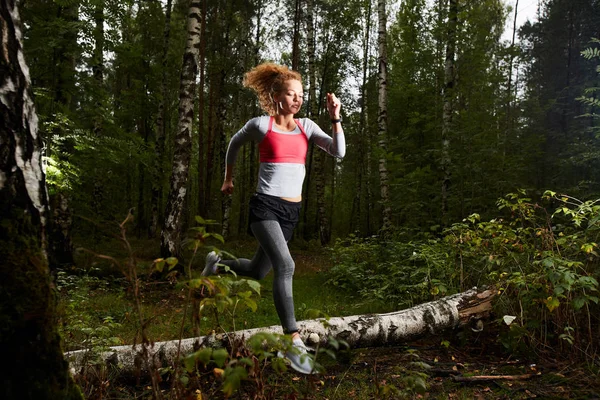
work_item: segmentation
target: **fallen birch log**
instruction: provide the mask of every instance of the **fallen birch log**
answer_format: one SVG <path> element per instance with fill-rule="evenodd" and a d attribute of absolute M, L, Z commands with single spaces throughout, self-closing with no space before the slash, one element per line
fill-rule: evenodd
<path fill-rule="evenodd" d="M 301 321 L 298 322 L 299 333 L 309 345 L 325 344 L 329 337 L 345 340 L 352 348 L 379 346 L 405 342 L 428 335 L 434 335 L 446 330 L 468 325 L 488 317 L 492 307 L 491 302 L 496 292 L 492 290 L 479 291 L 475 288 L 470 290 L 400 311 L 384 314 L 373 314 Z M 193 352 L 202 347 L 226 347 L 228 343 L 243 341 L 260 332 L 283 334 L 281 326 L 270 326 L 207 336 L 162 342 L 157 342 L 147 346 L 145 350 L 149 361 L 155 366 L 173 365 L 177 362 L 177 358 Z M 138 344 L 134 346 L 130 345 L 113 347 L 101 355 L 102 360 L 124 372 L 133 372 L 144 368 L 144 347 Z M 77 374 L 85 368 L 88 362 L 87 349 L 67 353 L 73 373 Z"/>

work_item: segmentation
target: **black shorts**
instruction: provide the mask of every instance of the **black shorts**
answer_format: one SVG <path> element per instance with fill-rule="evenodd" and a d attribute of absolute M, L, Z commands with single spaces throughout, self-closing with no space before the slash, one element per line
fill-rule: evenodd
<path fill-rule="evenodd" d="M 255 193 L 251 198 L 249 204 L 249 218 L 248 233 L 253 236 L 251 228 L 252 223 L 267 220 L 273 220 L 279 222 L 281 228 L 286 241 L 290 240 L 293 234 L 293 231 L 299 220 L 301 207 L 301 202 L 290 202 L 277 197 L 260 193 Z"/>

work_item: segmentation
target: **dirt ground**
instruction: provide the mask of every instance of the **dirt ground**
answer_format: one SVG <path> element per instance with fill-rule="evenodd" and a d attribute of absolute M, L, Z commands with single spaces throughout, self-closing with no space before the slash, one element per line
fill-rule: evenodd
<path fill-rule="evenodd" d="M 335 361 L 325 359 L 321 360 L 326 369 L 323 373 L 311 376 L 300 375 L 291 371 L 276 373 L 268 367 L 263 370 L 261 376 L 250 377 L 231 398 L 250 399 L 482 399 L 600 399 L 600 379 L 597 374 L 599 369 L 597 359 L 595 365 L 583 362 L 571 362 L 552 358 L 552 353 L 533 355 L 525 357 L 508 354 L 491 333 L 484 335 L 469 337 L 467 343 L 442 343 L 443 338 L 431 338 L 400 346 L 358 349 L 346 352 L 338 353 Z M 219 382 L 211 378 L 203 381 L 202 390 L 203 399 L 224 398 L 220 391 Z"/>

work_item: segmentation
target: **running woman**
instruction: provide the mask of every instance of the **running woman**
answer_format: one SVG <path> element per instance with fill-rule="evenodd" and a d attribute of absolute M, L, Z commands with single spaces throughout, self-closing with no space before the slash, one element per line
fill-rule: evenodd
<path fill-rule="evenodd" d="M 345 142 L 340 115 L 341 104 L 335 94 L 327 93 L 327 109 L 331 120 L 333 136 L 327 135 L 318 125 L 308 118 L 295 119 L 294 115 L 299 112 L 303 103 L 303 88 L 300 74 L 283 66 L 265 62 L 245 74 L 244 85 L 254 90 L 258 97 L 261 107 L 268 115 L 251 119 L 232 137 L 227 151 L 225 176 L 221 191 L 228 196 L 233 193 L 233 169 L 239 149 L 248 142 L 258 143 L 260 162 L 257 188 L 249 203 L 249 232 L 259 241 L 259 247 L 252 259 L 222 260 L 214 251 L 207 255 L 205 268 L 202 274 L 206 276 L 218 273 L 218 263 L 226 265 L 237 274 L 259 280 L 264 278 L 272 268 L 274 272 L 273 293 L 274 303 L 285 334 L 291 335 L 293 345 L 296 349 L 285 354 L 292 368 L 302 373 L 311 374 L 314 366 L 311 358 L 306 356 L 307 349 L 299 335 L 295 318 L 292 285 L 295 266 L 287 244 L 299 219 L 302 197 L 302 187 L 305 175 L 305 162 L 310 140 L 333 157 L 342 158 L 345 153 Z"/>

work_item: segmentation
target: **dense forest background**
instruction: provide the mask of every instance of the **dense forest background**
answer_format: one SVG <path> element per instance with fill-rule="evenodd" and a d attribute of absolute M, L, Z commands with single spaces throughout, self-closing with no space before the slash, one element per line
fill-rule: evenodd
<path fill-rule="evenodd" d="M 134 212 L 138 237 L 158 237 L 165 220 L 174 156 L 183 153 L 185 200 L 178 205 L 182 213 L 181 232 L 194 225 L 194 215 L 217 220 L 226 239 L 246 234 L 247 202 L 254 188 L 257 165 L 256 151 L 248 145 L 236 164 L 235 194 L 230 198 L 220 195 L 228 139 L 251 117 L 262 114 L 254 95 L 240 84 L 244 73 L 265 59 L 289 65 L 303 73 L 307 96 L 302 115 L 329 126 L 323 111 L 325 93 L 334 91 L 342 100 L 348 153 L 341 162 L 311 151 L 307 163 L 303 216 L 295 238 L 327 244 L 334 237 L 377 235 L 383 225 L 381 168 L 386 169 L 391 222 L 395 230 L 440 232 L 442 228 L 475 212 L 487 217 L 495 212 L 497 198 L 521 188 L 537 194 L 549 189 L 586 200 L 600 194 L 598 126 L 593 116 L 593 93 L 585 91 L 600 83 L 595 61 L 580 54 L 600 35 L 600 3 L 595 0 L 540 0 L 537 21 L 524 24 L 510 41 L 501 37 L 514 12 L 502 0 L 444 1 L 407 0 L 388 4 L 387 51 L 387 129 L 384 143 L 378 128 L 378 66 L 377 4 L 368 1 L 272 0 L 198 2 L 200 17 L 191 129 L 182 140 L 178 133 L 179 97 L 189 1 L 30 0 L 22 3 L 26 58 L 30 66 L 36 104 L 41 123 L 54 217 L 60 227 L 54 230 L 54 262 L 69 263 L 70 235 L 98 239 L 97 227 Z"/>
<path fill-rule="evenodd" d="M 331 306 L 334 290 L 352 294 L 356 306 L 382 301 L 390 308 L 401 309 L 475 286 L 495 288 L 495 341 L 507 349 L 583 358 L 598 374 L 600 221 L 598 97 L 600 73 L 600 2 L 596 0 L 539 0 L 536 19 L 505 36 L 504 29 L 517 19 L 515 11 L 501 0 L 386 1 L 322 0 L 194 0 L 178 1 L 32 0 L 19 2 L 23 31 L 13 2 L 2 2 L 3 51 L 2 120 L 2 213 L 1 258 L 6 259 L 3 310 L 17 325 L 4 324 L 12 342 L 2 341 L 26 367 L 26 382 L 38 380 L 28 360 L 39 359 L 38 349 L 50 349 L 52 356 L 36 372 L 58 371 L 64 387 L 66 368 L 60 347 L 51 276 L 63 296 L 61 333 L 71 341 L 70 347 L 95 346 L 89 339 L 98 336 L 97 348 L 117 343 L 148 341 L 137 272 L 145 276 L 151 306 L 183 301 L 175 281 L 189 288 L 187 301 L 194 304 L 189 326 L 184 315 L 178 334 L 169 330 L 165 337 L 198 335 L 200 310 L 216 296 L 244 298 L 256 310 L 251 294 L 226 291 L 247 281 L 218 276 L 222 293 L 211 292 L 198 307 L 195 284 L 212 286 L 212 278 L 193 279 L 206 239 L 227 239 L 225 251 L 243 252 L 256 244 L 246 240 L 247 202 L 256 185 L 257 151 L 247 145 L 237 160 L 234 196 L 220 194 L 227 141 L 249 119 L 262 113 L 253 94 L 241 85 L 244 73 L 263 61 L 279 62 L 303 73 L 306 98 L 302 114 L 326 127 L 330 124 L 323 104 L 326 92 L 334 92 L 342 99 L 347 151 L 342 161 L 309 149 L 301 220 L 292 243 L 293 249 L 309 252 L 314 264 L 295 280 L 300 292 Z M 105 315 L 88 304 L 88 299 L 135 300 L 139 321 L 131 322 L 129 305 Z M 114 313 L 132 332 L 110 333 L 121 327 Z M 30 82 L 39 119 L 39 125 L 29 97 Z M 180 261 L 187 266 L 157 277 Z M 42 158 L 46 175 L 33 169 Z M 175 326 L 170 319 L 156 330 Z M 39 137 L 43 140 L 42 157 L 38 153 Z M 171 305 L 163 316 L 174 316 Z M 116 266 L 125 278 L 114 276 Z"/>

